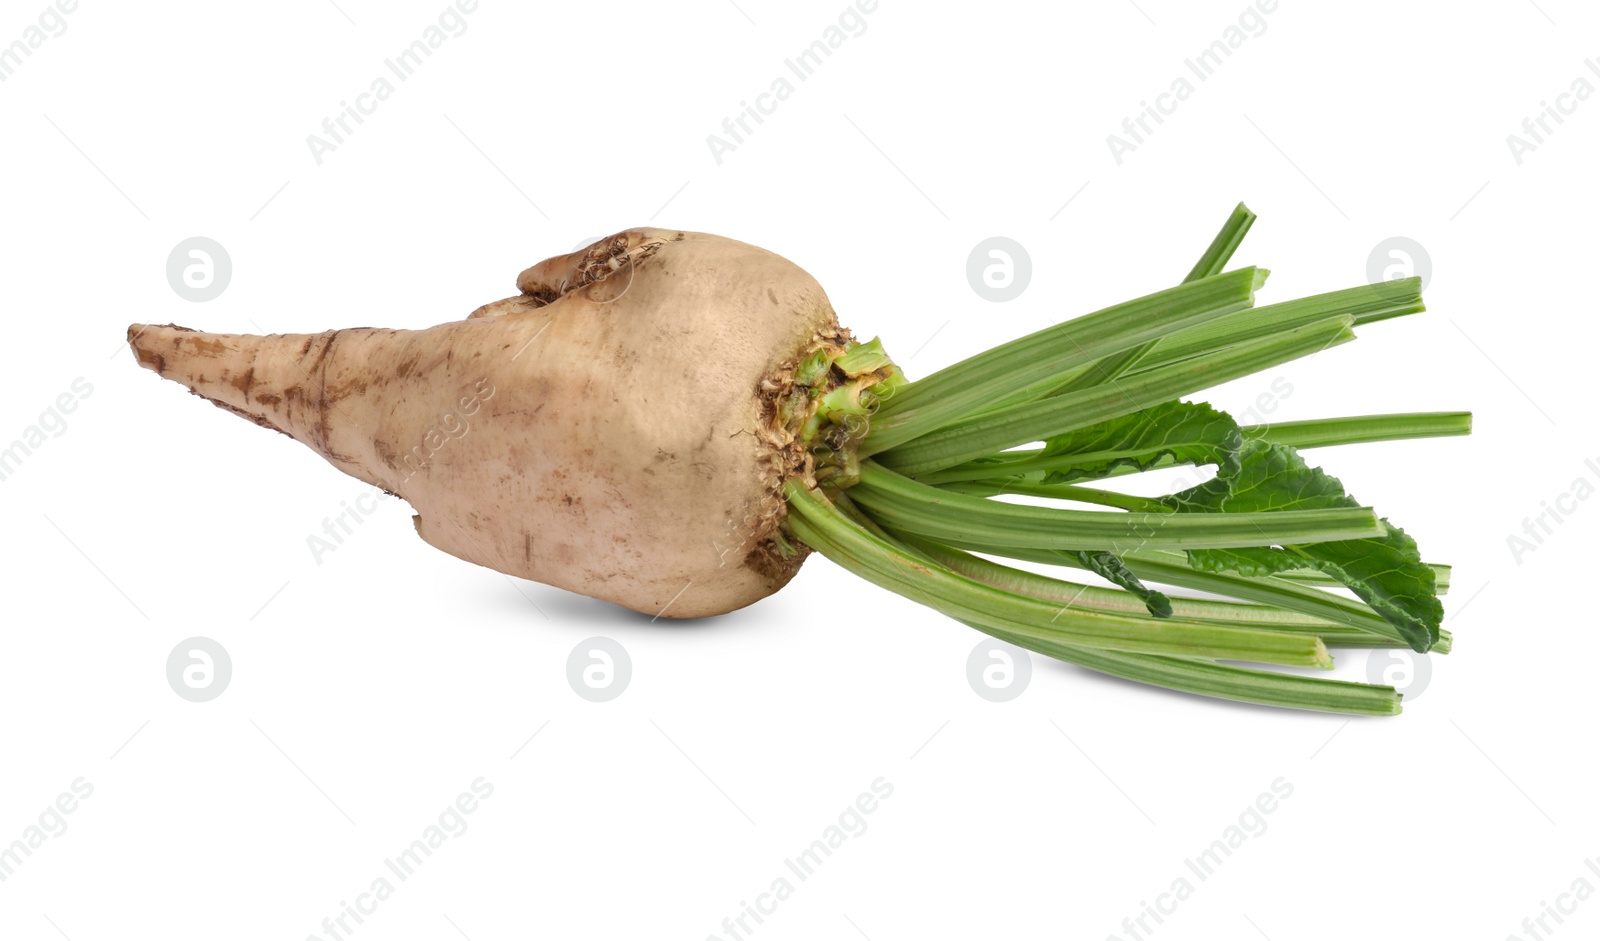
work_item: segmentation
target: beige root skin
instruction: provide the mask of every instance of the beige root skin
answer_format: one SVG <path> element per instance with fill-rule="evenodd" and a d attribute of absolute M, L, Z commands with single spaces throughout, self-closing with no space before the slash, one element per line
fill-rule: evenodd
<path fill-rule="evenodd" d="M 735 610 L 778 590 L 797 572 L 802 557 L 781 559 L 771 538 L 783 520 L 782 483 L 795 470 L 795 450 L 769 422 L 770 388 L 818 338 L 842 336 L 829 300 L 814 279 L 789 261 L 751 245 L 709 235 L 637 228 L 527 269 L 517 281 L 523 294 L 479 307 L 467 319 L 417 331 L 359 328 L 314 335 L 249 336 L 201 333 L 174 326 L 131 326 L 128 337 L 140 363 L 242 417 L 300 440 L 344 472 L 406 498 L 417 512 L 417 530 L 427 542 L 462 559 L 627 606 L 652 616 L 699 617 Z"/>

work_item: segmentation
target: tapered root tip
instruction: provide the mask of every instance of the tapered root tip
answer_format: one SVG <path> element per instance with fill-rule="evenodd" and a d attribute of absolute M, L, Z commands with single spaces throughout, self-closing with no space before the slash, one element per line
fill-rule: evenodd
<path fill-rule="evenodd" d="M 285 410 L 286 386 L 263 369 L 258 376 L 257 360 L 263 338 L 245 335 L 211 334 L 172 324 L 162 325 L 131 324 L 128 329 L 128 342 L 140 366 L 181 384 L 202 397 L 257 424 L 296 437 L 296 425 Z"/>
<path fill-rule="evenodd" d="M 371 371 L 367 367 L 374 331 L 362 329 L 311 334 L 276 334 L 267 336 L 209 333 L 175 325 L 131 324 L 127 330 L 128 342 L 140 365 L 252 423 L 294 437 L 348 473 L 375 485 L 378 481 L 359 460 L 337 450 L 331 442 L 342 427 L 350 426 L 349 407 L 337 407 L 341 397 L 365 391 Z M 371 435 L 362 428 L 347 428 L 349 447 L 358 450 Z M 355 355 L 347 359 L 341 348 L 353 345 Z M 342 351 L 333 351 L 336 339 Z"/>
<path fill-rule="evenodd" d="M 172 324 L 159 326 L 143 324 L 131 324 L 127 330 L 127 340 L 137 359 L 140 366 L 153 370 L 159 374 L 166 375 L 166 356 L 160 347 L 169 345 L 156 342 L 168 331 L 195 332 L 190 328 L 182 327 Z"/>

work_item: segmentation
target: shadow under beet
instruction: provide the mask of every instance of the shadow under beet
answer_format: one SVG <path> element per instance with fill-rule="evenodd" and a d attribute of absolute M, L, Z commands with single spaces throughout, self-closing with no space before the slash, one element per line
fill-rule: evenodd
<path fill-rule="evenodd" d="M 762 602 L 719 616 L 683 619 L 644 614 L 616 604 L 540 583 L 518 579 L 485 598 L 483 603 L 498 610 L 513 610 L 533 618 L 532 624 L 592 633 L 597 629 L 617 631 L 701 631 L 748 629 L 761 618 L 754 611 L 767 602 Z M 548 621 L 539 614 L 540 609 L 549 617 Z"/>

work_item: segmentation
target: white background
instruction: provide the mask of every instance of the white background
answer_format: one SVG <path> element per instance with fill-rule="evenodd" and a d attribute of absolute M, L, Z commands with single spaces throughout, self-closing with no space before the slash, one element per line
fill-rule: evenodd
<path fill-rule="evenodd" d="M 1286 2 L 1120 166 L 1105 142 L 1245 10 L 1244 1 L 994 5 L 957 11 L 888 0 L 740 146 L 715 161 L 706 141 L 838 18 L 844 0 L 529 5 L 490 0 L 318 166 L 305 140 L 438 17 L 444 1 L 114 4 L 88 0 L 0 86 L 0 264 L 7 331 L 0 444 L 23 434 L 79 376 L 94 390 L 0 486 L 5 615 L 0 637 L 0 844 L 16 839 L 80 776 L 94 792 L 0 887 L 0 938 L 327 938 L 323 926 L 479 776 L 494 795 L 352 935 L 357 939 L 729 938 L 724 926 L 879 777 L 894 787 L 859 831 L 746 938 L 1130 937 L 1122 922 L 1186 875 L 1195 891 L 1144 938 L 1508 937 L 1581 878 L 1594 885 L 1592 566 L 1600 503 L 1562 496 L 1599 482 L 1593 413 L 1595 156 L 1600 104 L 1586 101 L 1518 165 L 1505 139 L 1586 71 L 1597 14 L 1572 0 L 1472 5 Z M 1212 392 L 1209 402 L 1243 411 L 1278 378 L 1292 386 L 1273 418 L 1470 407 L 1475 436 L 1311 452 L 1359 497 L 1414 532 L 1428 558 L 1456 565 L 1446 611 L 1457 645 L 1399 719 L 1359 720 L 1234 705 L 1130 685 L 1038 658 L 1025 694 L 1002 705 L 974 695 L 964 665 L 979 635 L 814 559 L 783 594 L 717 620 L 667 623 L 462 563 L 417 540 L 406 506 L 391 500 L 318 565 L 306 539 L 365 489 L 299 446 L 225 414 L 135 366 L 121 339 L 134 320 L 239 332 L 436 324 L 510 293 L 519 269 L 589 237 L 643 223 L 727 234 L 784 253 L 825 283 L 844 323 L 884 341 L 913 376 L 1058 320 L 1177 282 L 1237 199 L 1262 215 L 1238 259 L 1274 269 L 1263 302 L 1362 283 L 1372 247 L 1396 234 L 1418 240 L 1433 260 L 1427 314 L 1361 329 L 1361 341 Z M 1025 245 L 1035 274 L 1016 301 L 987 303 L 965 281 L 967 252 L 994 234 Z M 584 702 L 564 679 L 569 651 L 602 634 L 631 653 L 633 683 L 615 702 Z M 164 676 L 169 650 L 200 634 L 231 652 L 232 685 L 205 705 L 178 698 Z M 167 253 L 195 234 L 226 246 L 234 277 L 219 299 L 191 304 L 166 282 Z M 1183 867 L 1281 777 L 1294 792 L 1209 880 Z M 1557 500 L 1572 511 L 1541 547 L 1514 558 L 1506 538 Z M 0 3 L 0 44 L 22 37 L 45 0 Z M 1562 938 L 1600 933 L 1600 902 L 1588 900 L 1552 929 Z M 1346 652 L 1338 676 L 1364 677 L 1365 653 Z"/>

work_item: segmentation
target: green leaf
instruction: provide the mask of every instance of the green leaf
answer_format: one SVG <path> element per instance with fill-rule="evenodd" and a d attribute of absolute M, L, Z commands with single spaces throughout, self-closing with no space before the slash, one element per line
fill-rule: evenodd
<path fill-rule="evenodd" d="M 1230 475 L 1238 470 L 1238 452 L 1244 443 L 1241 429 L 1231 416 L 1206 404 L 1173 401 L 1048 439 L 1037 463 L 1050 467 L 1042 482 L 1052 484 L 1102 478 L 1124 467 L 1142 471 L 1161 463 L 1219 464 L 1219 474 Z"/>
<path fill-rule="evenodd" d="M 1172 617 L 1173 609 L 1171 601 L 1164 593 L 1146 586 L 1127 568 L 1119 557 L 1109 552 L 1102 551 L 1096 552 L 1073 550 L 1072 555 L 1087 569 L 1141 599 L 1152 616 L 1159 618 Z"/>
<path fill-rule="evenodd" d="M 1383 520 L 1384 536 L 1306 544 L 1233 549 L 1200 549 L 1187 552 L 1190 565 L 1199 570 L 1262 577 L 1293 569 L 1314 568 L 1348 587 L 1396 630 L 1399 637 L 1419 651 L 1426 651 L 1438 640 L 1443 611 L 1436 594 L 1435 572 L 1422 561 L 1417 545 L 1404 531 Z M 1180 512 L 1253 512 L 1318 509 L 1360 506 L 1334 477 L 1307 465 L 1293 448 L 1252 438 L 1240 451 L 1238 468 L 1198 486 L 1167 497 L 1162 501 Z M 1263 531 L 1263 542 L 1272 542 L 1272 533 Z"/>

